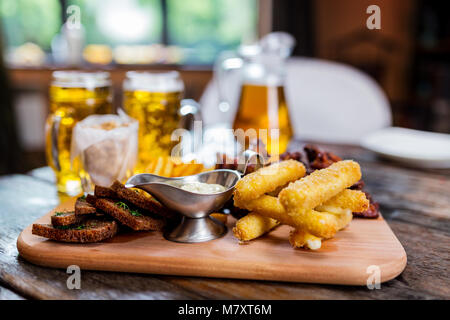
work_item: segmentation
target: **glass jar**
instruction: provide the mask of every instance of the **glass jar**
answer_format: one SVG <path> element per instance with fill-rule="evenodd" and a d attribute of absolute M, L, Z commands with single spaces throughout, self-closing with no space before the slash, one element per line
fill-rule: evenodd
<path fill-rule="evenodd" d="M 48 165 L 55 171 L 56 181 L 58 191 L 71 195 L 75 195 L 81 193 L 81 186 L 80 179 L 77 172 L 72 167 L 70 159 L 70 155 L 72 135 L 72 130 L 77 122 L 92 114 L 108 114 L 113 112 L 111 82 L 109 73 L 105 72 L 54 71 L 52 80 L 49 91 L 50 109 L 50 113 L 47 119 L 46 128 L 46 153 Z"/>
<path fill-rule="evenodd" d="M 173 131 L 179 128 L 182 115 L 179 112 L 184 89 L 184 85 L 178 72 L 174 71 L 164 72 L 141 72 L 131 71 L 126 73 L 126 78 L 123 85 L 124 95 L 123 107 L 125 112 L 131 117 L 139 121 L 138 148 L 138 163 L 136 169 L 137 172 L 142 172 L 151 161 L 160 156 L 170 156 L 172 150 L 177 143 L 171 139 Z"/>

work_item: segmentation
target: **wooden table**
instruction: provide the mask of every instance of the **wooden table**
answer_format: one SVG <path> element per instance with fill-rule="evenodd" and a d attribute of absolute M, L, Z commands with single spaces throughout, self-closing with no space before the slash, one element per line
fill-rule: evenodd
<path fill-rule="evenodd" d="M 49 167 L 37 169 L 26 175 L 12 175 L 0 177 L 0 299 L 22 299 L 26 298 L 41 299 L 450 299 L 449 255 L 450 241 L 450 170 L 422 170 L 407 168 L 377 159 L 372 153 L 357 147 L 330 145 L 327 148 L 346 158 L 352 158 L 361 163 L 367 189 L 380 204 L 383 215 L 403 245 L 408 255 L 408 263 L 404 272 L 395 279 L 383 284 L 379 290 L 370 290 L 365 287 L 357 287 L 237 280 L 115 273 L 107 272 L 81 271 L 81 290 L 67 290 L 66 283 L 68 275 L 64 270 L 46 268 L 32 265 L 18 256 L 16 241 L 21 230 L 61 202 L 56 192 Z M 292 149 L 298 149 L 298 144 L 293 144 Z"/>

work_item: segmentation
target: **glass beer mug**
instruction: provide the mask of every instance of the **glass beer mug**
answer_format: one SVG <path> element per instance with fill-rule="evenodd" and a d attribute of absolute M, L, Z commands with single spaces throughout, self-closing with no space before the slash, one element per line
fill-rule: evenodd
<path fill-rule="evenodd" d="M 159 72 L 141 72 L 131 71 L 126 73 L 126 78 L 123 85 L 124 95 L 123 107 L 125 112 L 131 117 L 139 121 L 138 144 L 138 162 L 135 171 L 139 173 L 145 171 L 149 163 L 154 159 L 161 156 L 170 156 L 174 148 L 178 142 L 172 139 L 172 133 L 177 129 L 183 126 L 183 121 L 185 122 L 189 119 L 188 115 L 192 115 L 192 121 L 199 120 L 200 115 L 198 105 L 191 100 L 182 100 L 184 91 L 184 85 L 177 71 Z M 182 107 L 183 103 L 189 104 L 190 108 L 185 108 L 189 112 L 183 112 Z"/>
<path fill-rule="evenodd" d="M 248 144 L 252 144 L 252 137 L 247 130 L 251 130 L 257 134 L 255 138 L 263 142 L 267 151 L 271 155 L 277 155 L 286 151 L 289 142 L 293 135 L 284 89 L 285 69 L 285 61 L 292 51 L 295 41 L 288 33 L 276 32 L 268 35 L 261 39 L 258 44 L 247 46 L 241 46 L 237 55 L 228 53 L 215 64 L 215 76 L 218 84 L 220 104 L 219 108 L 223 113 L 229 110 L 232 99 L 229 95 L 229 87 L 226 82 L 234 78 L 240 87 L 240 94 L 237 105 L 237 109 L 233 123 L 233 128 L 237 137 L 236 129 L 241 129 L 246 132 L 246 136 L 243 147 L 248 149 Z"/>
<path fill-rule="evenodd" d="M 92 114 L 108 114 L 113 112 L 112 100 L 111 83 L 109 73 L 104 72 L 55 71 L 52 76 L 53 78 L 49 89 L 50 111 L 46 124 L 46 155 L 49 166 L 54 170 L 56 177 L 56 182 L 58 191 L 71 195 L 75 195 L 81 192 L 81 183 L 77 171 L 72 167 L 70 154 L 72 135 L 72 130 L 77 122 Z"/>

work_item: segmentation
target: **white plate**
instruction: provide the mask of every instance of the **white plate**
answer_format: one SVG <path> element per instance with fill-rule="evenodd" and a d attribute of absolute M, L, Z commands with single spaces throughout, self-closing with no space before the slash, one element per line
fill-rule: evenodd
<path fill-rule="evenodd" d="M 365 148 L 370 150 L 384 157 L 416 167 L 429 168 L 450 168 L 450 134 L 435 133 L 396 127 L 389 127 L 374 132 L 364 137 L 361 141 L 361 145 Z"/>

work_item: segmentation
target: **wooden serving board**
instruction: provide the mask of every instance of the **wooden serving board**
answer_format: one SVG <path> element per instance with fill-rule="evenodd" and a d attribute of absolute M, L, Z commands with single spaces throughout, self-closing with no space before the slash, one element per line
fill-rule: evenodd
<path fill-rule="evenodd" d="M 379 266 L 381 273 L 381 283 L 392 279 L 401 273 L 406 265 L 407 258 L 404 249 L 383 218 L 374 220 L 366 219 L 354 219 L 346 229 L 338 232 L 335 238 L 323 242 L 321 250 L 315 251 L 293 249 L 287 240 L 290 230 L 289 226 L 281 226 L 265 236 L 243 245 L 239 244 L 230 231 L 236 221 L 229 216 L 228 233 L 223 237 L 209 242 L 194 244 L 185 244 L 166 241 L 159 232 L 132 232 L 118 235 L 112 239 L 100 243 L 86 244 L 73 244 L 56 242 L 31 234 L 31 225 L 22 231 L 17 242 L 18 251 L 23 258 L 38 265 L 60 268 L 66 268 L 70 265 L 79 265 L 80 269 L 191 276 L 318 283 L 353 285 L 366 285 L 368 277 L 367 268 L 372 265 Z M 73 210 L 74 198 L 56 208 L 35 223 L 50 223 L 50 216 L 56 211 Z"/>

